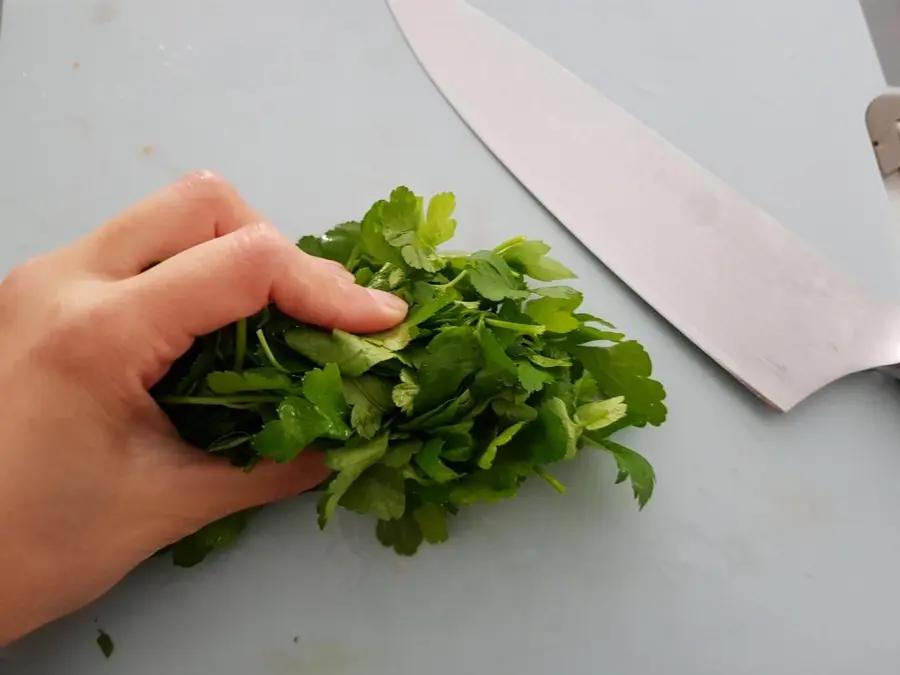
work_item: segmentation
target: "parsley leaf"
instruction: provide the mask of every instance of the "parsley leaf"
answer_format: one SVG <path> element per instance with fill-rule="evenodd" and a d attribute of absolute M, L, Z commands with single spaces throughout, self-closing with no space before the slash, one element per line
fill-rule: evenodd
<path fill-rule="evenodd" d="M 545 384 L 553 381 L 552 376 L 547 372 L 537 368 L 527 361 L 520 361 L 517 366 L 517 376 L 520 383 L 525 390 L 531 393 L 536 392 L 541 390 Z"/>
<path fill-rule="evenodd" d="M 283 400 L 277 407 L 278 419 L 267 422 L 263 428 L 252 440 L 253 449 L 261 456 L 280 462 L 287 462 L 293 459 L 315 439 L 320 436 L 328 436 L 345 440 L 349 435 L 347 428 L 339 418 L 333 419 L 328 417 L 312 403 L 299 397 L 291 396 Z"/>
<path fill-rule="evenodd" d="M 595 401 L 579 406 L 575 416 L 576 422 L 581 425 L 587 430 L 597 430 L 608 426 L 617 422 L 627 414 L 627 406 L 624 402 L 624 397 L 619 396 L 610 399 Z"/>
<path fill-rule="evenodd" d="M 456 205 L 453 193 L 442 193 L 432 197 L 429 203 L 425 222 L 420 225 L 420 238 L 425 244 L 433 249 L 449 240 L 454 236 L 456 228 L 456 222 L 452 217 Z"/>
<path fill-rule="evenodd" d="M 653 493 L 656 481 L 655 473 L 649 462 L 642 456 L 630 449 L 605 438 L 596 440 L 596 446 L 610 453 L 615 458 L 618 469 L 618 475 L 616 483 L 621 483 L 627 479 L 631 481 L 634 495 L 638 502 L 641 509 L 646 505 Z M 594 442 L 589 435 L 588 438 Z"/>
<path fill-rule="evenodd" d="M 652 363 L 642 346 L 584 307 L 582 291 L 566 285 L 529 285 L 575 278 L 571 270 L 549 256 L 548 244 L 518 236 L 488 251 L 445 253 L 439 248 L 456 234 L 455 196 L 447 191 L 427 201 L 403 185 L 372 205 L 360 219 L 341 223 L 320 237 L 304 236 L 297 246 L 308 254 L 337 261 L 353 274 L 356 283 L 396 294 L 410 304 L 405 321 L 376 334 L 359 335 L 302 324 L 272 306 L 196 341 L 151 392 L 184 439 L 247 472 L 262 460 L 289 462 L 310 445 L 322 449 L 333 474 L 319 487 L 318 524 L 324 528 L 339 508 L 373 517 L 377 540 L 400 555 L 412 555 L 423 545 L 447 541 L 454 517 L 462 508 L 516 497 L 523 482 L 538 476 L 562 494 L 566 489 L 551 473 L 554 464 L 576 460 L 582 449 L 590 445 L 613 456 L 618 468 L 617 483 L 629 480 L 640 509 L 648 503 L 657 480 L 652 467 L 640 454 L 611 440 L 623 428 L 662 424 L 667 416 L 664 387 L 652 377 Z M 236 543 L 255 509 L 223 518 L 166 548 L 177 565 L 194 566 L 214 551 Z"/>
<path fill-rule="evenodd" d="M 663 386 L 655 380 L 651 379 L 652 367 L 649 356 L 643 347 L 635 341 L 624 341 L 609 347 L 587 347 L 581 346 L 573 348 L 572 353 L 582 361 L 586 370 L 591 373 L 601 390 L 608 396 L 623 396 L 625 403 L 628 407 L 628 416 L 634 426 L 643 426 L 648 423 L 657 426 L 665 422 L 667 411 L 664 403 L 665 393 Z"/>
<path fill-rule="evenodd" d="M 445 442 L 440 438 L 433 438 L 424 445 L 421 451 L 415 457 L 415 461 L 425 474 L 439 484 L 455 480 L 460 477 L 456 472 L 446 466 L 442 461 L 440 455 Z"/>
<path fill-rule="evenodd" d="M 494 301 L 500 301 L 507 298 L 514 299 L 523 299 L 529 297 L 530 293 L 526 289 L 525 285 L 520 276 L 516 275 L 503 259 L 494 252 L 481 251 L 471 255 L 468 264 L 468 279 L 483 298 Z"/>
<path fill-rule="evenodd" d="M 535 240 L 528 241 L 526 240 L 512 245 L 502 251 L 502 256 L 507 263 L 521 273 L 539 281 L 551 281 L 575 278 L 575 274 L 559 262 L 545 255 L 551 248 L 543 242 Z"/>
<path fill-rule="evenodd" d="M 307 358 L 321 366 L 333 363 L 337 365 L 341 373 L 353 377 L 357 377 L 368 371 L 374 365 L 396 357 L 395 352 L 354 335 L 335 329 L 330 333 L 316 328 L 302 327 L 288 331 L 285 335 L 286 344 Z"/>
<path fill-rule="evenodd" d="M 489 375 L 495 377 L 503 383 L 508 384 L 515 382 L 519 375 L 516 364 L 509 356 L 495 334 L 488 328 L 482 325 L 476 330 L 477 336 L 482 348 L 485 372 Z"/>
<path fill-rule="evenodd" d="M 313 404 L 321 415 L 328 420 L 329 425 L 328 434 L 340 440 L 346 440 L 350 435 L 350 430 L 344 419 L 348 410 L 348 406 L 343 393 L 343 384 L 338 366 L 333 363 L 327 363 L 324 368 L 312 370 L 305 374 L 302 384 L 303 395 L 309 402 Z"/>
<path fill-rule="evenodd" d="M 364 339 L 393 351 L 398 351 L 403 349 L 422 332 L 417 327 L 423 322 L 431 318 L 440 310 L 454 301 L 455 295 L 451 292 L 445 292 L 414 308 L 403 322 L 392 329 L 376 334 L 369 335 Z"/>
<path fill-rule="evenodd" d="M 488 445 L 478 462 L 479 467 L 486 470 L 491 468 L 495 460 L 498 451 L 500 447 L 510 442 L 515 434 L 519 432 L 525 424 L 523 420 L 508 427 L 494 438 Z"/>
<path fill-rule="evenodd" d="M 435 273 L 442 265 L 434 250 L 436 246 L 450 238 L 455 230 L 455 222 L 450 218 L 454 204 L 445 196 L 435 197 L 438 201 L 433 208 L 429 208 L 429 219 L 424 219 L 422 211 L 422 198 L 417 196 L 405 187 L 399 187 L 392 192 L 389 200 L 378 202 L 366 217 L 378 231 L 388 245 L 398 249 L 404 262 L 411 267 Z M 389 259 L 394 256 L 383 256 Z"/>
<path fill-rule="evenodd" d="M 323 527 L 333 515 L 338 504 L 353 484 L 367 468 L 374 464 L 385 455 L 388 445 L 388 434 L 382 434 L 374 439 L 354 445 L 328 451 L 326 463 L 330 468 L 338 472 L 329 484 L 326 493 L 319 502 L 319 526 Z"/>
<path fill-rule="evenodd" d="M 394 407 L 390 383 L 371 375 L 364 375 L 357 378 L 348 378 L 343 381 L 343 391 L 345 400 L 352 406 L 350 421 L 352 428 L 361 436 L 368 439 L 373 438 L 381 427 L 383 416 Z"/>
<path fill-rule="evenodd" d="M 449 536 L 447 521 L 447 512 L 445 508 L 433 503 L 427 503 L 413 511 L 413 515 L 423 535 L 424 540 L 431 544 L 441 543 L 447 540 Z"/>
<path fill-rule="evenodd" d="M 431 340 L 427 349 L 428 353 L 421 361 L 418 370 L 420 390 L 415 401 L 415 409 L 420 410 L 429 410 L 453 397 L 463 381 L 482 366 L 482 350 L 471 328 L 464 326 L 454 326 L 444 330 Z"/>
<path fill-rule="evenodd" d="M 212 551 L 227 548 L 235 544 L 246 527 L 249 521 L 258 509 L 249 509 L 226 516 L 205 526 L 192 535 L 175 543 L 171 548 L 174 564 L 183 567 L 191 567 L 198 564 L 208 556 Z"/>
<path fill-rule="evenodd" d="M 525 313 L 537 322 L 543 325 L 550 331 L 557 333 L 565 333 L 581 327 L 581 322 L 573 315 L 573 311 L 582 303 L 583 297 L 580 292 L 572 288 L 564 286 L 535 289 L 535 293 L 543 297 L 530 301 L 525 307 Z"/>
<path fill-rule="evenodd" d="M 400 382 L 392 389 L 392 399 L 395 405 L 408 415 L 412 413 L 414 406 L 415 400 L 420 390 L 419 384 L 416 380 L 415 375 L 408 369 L 402 369 L 400 375 Z"/>
<path fill-rule="evenodd" d="M 311 255 L 336 261 L 346 265 L 351 259 L 359 245 L 360 230 L 361 226 L 359 222 L 351 221 L 339 225 L 328 231 L 322 237 L 304 236 L 299 241 L 297 246 Z"/>
<path fill-rule="evenodd" d="M 372 513 L 384 521 L 399 518 L 405 513 L 406 503 L 403 475 L 399 469 L 377 464 L 370 467 L 355 481 L 348 488 L 341 499 L 340 504 L 349 510 L 362 514 Z"/>
<path fill-rule="evenodd" d="M 578 429 L 569 416 L 565 403 L 561 399 L 553 397 L 544 402 L 538 412 L 538 427 L 535 431 L 531 446 L 534 454 L 535 463 L 541 465 L 571 459 L 577 451 Z"/>
<path fill-rule="evenodd" d="M 393 549 L 397 554 L 407 556 L 414 555 L 423 541 L 424 536 L 420 526 L 413 514 L 405 514 L 402 518 L 395 520 L 379 520 L 376 529 L 376 536 L 380 543 Z"/>

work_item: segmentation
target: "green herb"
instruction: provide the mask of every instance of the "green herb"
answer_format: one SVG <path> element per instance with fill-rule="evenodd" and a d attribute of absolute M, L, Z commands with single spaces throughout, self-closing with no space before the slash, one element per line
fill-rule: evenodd
<path fill-rule="evenodd" d="M 101 629 L 98 629 L 98 635 L 96 639 L 97 644 L 106 658 L 110 657 L 114 651 L 115 646 L 111 637 L 106 632 Z"/>
<path fill-rule="evenodd" d="M 182 567 L 191 567 L 201 562 L 212 551 L 233 545 L 241 535 L 250 518 L 258 509 L 249 510 L 229 515 L 202 528 L 194 534 L 179 541 L 170 547 L 175 564 Z"/>
<path fill-rule="evenodd" d="M 601 318 L 579 311 L 584 299 L 580 290 L 552 283 L 575 275 L 549 256 L 548 245 L 519 236 L 491 250 L 449 254 L 438 250 L 455 232 L 454 195 L 445 192 L 426 202 L 403 186 L 376 204 L 358 221 L 343 223 L 320 237 L 303 237 L 298 244 L 306 252 L 342 263 L 362 285 L 395 293 L 411 305 L 406 321 L 390 330 L 369 336 L 299 324 L 272 307 L 198 340 L 152 392 L 185 439 L 250 471 L 259 458 L 288 462 L 310 445 L 324 449 L 334 474 L 321 489 L 317 521 L 324 528 L 338 508 L 376 517 L 378 541 L 402 555 L 413 555 L 423 542 L 435 544 L 447 540 L 452 518 L 462 507 L 514 497 L 524 480 L 538 476 L 562 494 L 566 488 L 550 472 L 551 465 L 573 460 L 585 446 L 609 453 L 617 464 L 619 482 L 629 480 L 640 509 L 650 500 L 656 480 L 652 467 L 643 457 L 609 438 L 623 428 L 662 424 L 666 417 L 664 387 L 652 378 L 651 360 L 644 349 Z M 255 509 L 217 521 L 171 547 L 176 564 L 188 566 L 235 542 Z"/>

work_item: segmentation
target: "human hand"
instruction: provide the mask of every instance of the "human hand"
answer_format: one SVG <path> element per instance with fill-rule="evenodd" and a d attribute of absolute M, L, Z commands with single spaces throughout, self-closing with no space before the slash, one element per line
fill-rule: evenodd
<path fill-rule="evenodd" d="M 337 264 L 306 255 L 269 225 L 223 179 L 198 172 L 154 194 L 74 244 L 29 261 L 13 270 L 0 286 L 0 431 L 0 645 L 11 641 L 96 599 L 148 556 L 220 517 L 313 488 L 329 476 L 319 452 L 307 449 L 291 464 L 260 463 L 251 473 L 241 471 L 182 442 L 147 391 L 196 338 L 258 311 L 270 302 L 299 320 L 355 333 L 387 329 L 405 318 L 406 305 L 394 296 L 356 286 L 352 276 Z"/>

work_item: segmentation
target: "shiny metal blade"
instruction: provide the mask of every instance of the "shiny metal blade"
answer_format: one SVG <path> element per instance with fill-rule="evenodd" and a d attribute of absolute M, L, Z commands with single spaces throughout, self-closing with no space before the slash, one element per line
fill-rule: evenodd
<path fill-rule="evenodd" d="M 900 317 L 897 310 L 862 292 L 842 271 L 706 169 L 513 32 L 461 0 L 388 0 L 396 21 L 423 68 L 456 111 L 497 158 L 572 233 L 610 269 L 679 330 L 752 391 L 784 412 L 823 386 L 847 374 L 900 361 Z"/>
<path fill-rule="evenodd" d="M 876 51 L 881 63 L 883 72 L 889 85 L 900 86 L 900 41 L 897 36 L 900 32 L 900 4 L 895 0 L 860 0 L 863 11 Z"/>

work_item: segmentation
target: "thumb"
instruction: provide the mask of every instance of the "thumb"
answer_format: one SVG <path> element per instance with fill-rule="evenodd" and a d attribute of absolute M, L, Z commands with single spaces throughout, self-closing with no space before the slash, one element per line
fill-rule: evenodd
<path fill-rule="evenodd" d="M 338 265 L 306 254 L 268 225 L 253 225 L 193 247 L 126 281 L 128 304 L 141 308 L 141 316 L 151 332 L 167 331 L 170 344 L 182 344 L 185 335 L 193 337 L 209 333 L 239 319 L 252 315 L 273 301 L 282 311 L 298 320 L 328 328 L 337 328 L 354 333 L 376 332 L 392 327 L 404 319 L 408 308 L 404 301 L 390 294 L 356 285 L 353 275 Z"/>
<path fill-rule="evenodd" d="M 195 461 L 177 468 L 170 484 L 176 491 L 175 499 L 179 502 L 180 511 L 186 515 L 195 516 L 205 523 L 245 509 L 291 497 L 314 488 L 324 482 L 331 474 L 331 470 L 325 466 L 325 453 L 312 449 L 307 449 L 300 453 L 296 459 L 288 463 L 275 463 L 268 460 L 261 461 L 250 470 L 245 471 L 232 465 L 222 458 L 198 452 L 196 448 L 190 447 L 188 451 L 197 456 Z"/>

